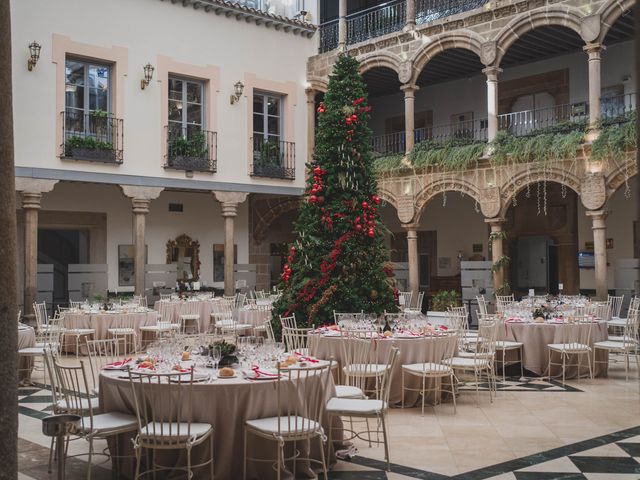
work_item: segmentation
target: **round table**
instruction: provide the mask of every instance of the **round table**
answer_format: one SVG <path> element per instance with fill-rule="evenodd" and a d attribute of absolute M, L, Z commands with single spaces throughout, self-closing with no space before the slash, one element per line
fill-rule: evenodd
<path fill-rule="evenodd" d="M 390 405 L 400 404 L 402 399 L 402 380 L 401 365 L 425 362 L 438 362 L 443 359 L 451 342 L 456 342 L 455 337 L 444 335 L 432 335 L 434 336 L 388 337 L 377 338 L 371 340 L 372 348 L 376 348 L 378 352 L 378 361 L 386 361 L 391 346 L 397 346 L 400 350 L 398 360 L 392 373 L 389 400 Z M 341 343 L 344 339 L 338 334 L 329 334 L 309 333 L 309 348 L 311 355 L 321 359 L 328 359 L 332 357 L 341 367 L 344 361 Z M 405 396 L 405 406 L 413 405 L 417 402 L 419 394 L 413 391 L 406 391 Z M 406 377 L 406 387 L 419 388 L 420 380 L 417 376 Z"/>
<path fill-rule="evenodd" d="M 130 327 L 135 329 L 138 335 L 140 335 L 139 327 L 147 325 L 154 325 L 157 321 L 157 313 L 153 311 L 135 312 L 129 313 L 121 312 L 104 311 L 100 312 L 65 312 L 61 322 L 62 327 L 68 329 L 94 329 L 96 333 L 90 337 L 97 340 L 110 338 L 108 332 L 109 328 L 121 328 Z M 70 352 L 75 352 L 75 339 L 65 337 L 62 346 L 63 350 Z"/>
<path fill-rule="evenodd" d="M 562 328 L 567 324 L 551 321 L 542 323 L 508 321 L 499 327 L 498 340 L 514 341 L 523 343 L 523 365 L 525 369 L 542 376 L 548 376 L 548 352 L 547 345 L 562 342 L 563 334 Z M 606 322 L 600 321 L 591 325 L 591 346 L 596 342 L 607 340 L 608 336 Z M 594 376 L 606 376 L 607 366 L 607 351 L 598 351 L 598 362 L 602 361 L 606 363 L 597 363 L 594 372 Z M 577 377 L 577 368 L 567 368 L 566 378 Z M 554 365 L 552 376 L 561 375 L 561 367 Z M 577 328 L 589 328 L 589 324 L 580 324 Z M 511 359 L 510 354 L 518 354 L 513 350 L 507 354 L 507 360 Z M 585 360 L 584 371 L 588 368 Z M 553 358 L 554 363 L 560 360 Z"/>
<path fill-rule="evenodd" d="M 202 422 L 212 424 L 214 431 L 214 458 L 216 479 L 226 479 L 230 480 L 240 478 L 243 466 L 244 425 L 246 420 L 279 415 L 276 394 L 276 382 L 271 380 L 255 381 L 245 379 L 239 373 L 236 378 L 218 379 L 211 383 L 193 383 L 193 422 Z M 101 372 L 99 390 L 101 411 L 129 413 L 135 415 L 132 388 L 125 372 L 110 372 Z M 248 450 L 254 456 L 275 457 L 275 443 L 249 436 Z M 249 462 L 247 466 L 247 478 L 252 479 L 276 478 L 270 463 Z M 120 449 L 120 454 L 129 455 L 133 454 L 130 440 L 131 434 L 121 435 L 117 442 Z M 206 442 L 192 452 L 192 462 L 196 464 L 205 460 L 209 452 L 209 448 Z M 154 385 L 165 396 L 173 392 L 179 395 L 180 384 Z M 131 477 L 136 466 L 123 458 L 120 462 L 120 473 Z M 195 479 L 208 479 L 208 468 L 200 468 L 193 471 Z M 320 459 L 319 442 L 313 441 L 311 445 L 311 458 Z M 325 393 L 325 402 L 335 395 L 335 388 L 331 378 L 329 387 Z M 334 425 L 334 438 L 342 438 L 341 429 Z M 182 465 L 186 462 L 186 456 L 182 455 L 174 460 Z M 328 432 L 328 422 L 325 417 L 322 422 L 324 430 Z M 115 448 L 115 442 L 110 442 L 110 448 Z M 332 452 L 331 463 L 335 460 Z M 298 441 L 297 449 L 302 448 Z M 305 468 L 299 464 L 297 468 Z"/>
<path fill-rule="evenodd" d="M 18 350 L 25 348 L 36 347 L 36 338 L 34 329 L 32 327 L 25 325 L 18 325 Z M 19 357 L 18 372 L 18 378 L 20 382 L 28 382 L 31 376 L 31 372 L 33 368 L 33 356 L 27 355 L 22 355 Z"/>

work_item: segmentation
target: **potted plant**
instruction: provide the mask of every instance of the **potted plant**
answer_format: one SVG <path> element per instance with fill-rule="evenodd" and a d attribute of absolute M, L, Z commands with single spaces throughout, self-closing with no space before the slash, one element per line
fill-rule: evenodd
<path fill-rule="evenodd" d="M 231 366 L 232 365 L 238 363 L 238 358 L 235 354 L 236 350 L 236 345 L 229 343 L 224 340 L 221 340 L 209 345 L 209 355 L 213 351 L 214 347 L 219 347 L 221 354 L 221 358 L 219 363 L 219 367 Z"/>
<path fill-rule="evenodd" d="M 210 165 L 206 137 L 205 132 L 200 131 L 187 136 L 179 136 L 174 138 L 170 138 L 168 144 L 168 163 L 171 167 L 189 170 L 210 170 Z"/>
<path fill-rule="evenodd" d="M 441 290 L 432 296 L 429 306 L 429 310 L 427 313 L 428 322 L 440 324 L 446 324 L 448 315 L 447 311 L 449 307 L 459 306 L 459 296 L 457 291 L 453 290 Z"/>
<path fill-rule="evenodd" d="M 260 143 L 254 147 L 254 174 L 261 176 L 280 177 L 284 176 L 284 168 L 282 164 L 282 154 L 279 142 L 275 140 L 270 140 Z"/>
<path fill-rule="evenodd" d="M 98 140 L 92 137 L 73 136 L 66 139 L 65 144 L 65 156 L 69 158 L 91 160 L 96 160 L 106 162 L 115 162 L 116 158 L 115 151 L 112 143 Z"/>

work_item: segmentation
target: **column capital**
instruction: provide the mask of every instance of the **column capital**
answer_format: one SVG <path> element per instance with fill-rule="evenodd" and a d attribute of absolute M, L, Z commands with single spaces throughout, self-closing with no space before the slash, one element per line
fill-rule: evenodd
<path fill-rule="evenodd" d="M 588 43 L 583 47 L 583 51 L 588 54 L 590 60 L 595 59 L 600 59 L 601 52 L 602 52 L 607 48 L 603 44 L 599 43 Z"/>
<path fill-rule="evenodd" d="M 15 190 L 24 193 L 26 192 L 43 194 L 52 191 L 55 186 L 59 180 L 38 179 L 23 177 L 15 177 Z"/>
<path fill-rule="evenodd" d="M 604 228 L 604 221 L 607 217 L 609 213 L 607 210 L 602 209 L 600 210 L 588 210 L 584 213 L 589 217 L 591 217 L 594 224 L 594 228 Z M 596 227 L 596 223 L 599 225 Z"/>
<path fill-rule="evenodd" d="M 132 209 L 134 214 L 148 214 L 151 201 L 150 199 L 138 198 L 132 198 Z"/>
<path fill-rule="evenodd" d="M 496 66 L 488 66 L 482 70 L 482 74 L 483 72 L 487 77 L 488 81 L 497 81 L 498 79 L 498 75 L 504 71 L 500 68 Z"/>
<path fill-rule="evenodd" d="M 409 231 L 417 231 L 420 227 L 419 223 L 415 223 L 401 224 L 401 226 L 404 230 Z"/>
<path fill-rule="evenodd" d="M 26 210 L 37 210 L 41 208 L 42 193 L 38 192 L 31 192 L 23 191 L 21 195 L 22 199 L 22 208 Z"/>
<path fill-rule="evenodd" d="M 400 89 L 403 93 L 404 91 L 405 98 L 414 96 L 416 91 L 418 91 L 420 87 L 414 84 L 407 83 L 402 85 L 401 85 Z"/>
<path fill-rule="evenodd" d="M 149 187 L 126 185 L 120 185 L 124 195 L 135 200 L 153 200 L 159 197 L 159 196 L 164 189 L 163 187 Z"/>
<path fill-rule="evenodd" d="M 213 191 L 213 193 L 217 201 L 221 203 L 222 213 L 222 217 L 233 217 L 237 216 L 237 211 L 238 205 L 246 200 L 248 194 L 244 192 L 235 192 Z"/>
<path fill-rule="evenodd" d="M 305 88 L 305 93 L 307 97 L 307 103 L 315 103 L 315 97 L 318 92 L 314 89 L 312 87 L 309 87 Z"/>
<path fill-rule="evenodd" d="M 505 223 L 506 219 L 503 217 L 496 217 L 492 218 L 485 218 L 484 221 L 492 227 L 492 230 L 501 230 L 504 223 Z"/>

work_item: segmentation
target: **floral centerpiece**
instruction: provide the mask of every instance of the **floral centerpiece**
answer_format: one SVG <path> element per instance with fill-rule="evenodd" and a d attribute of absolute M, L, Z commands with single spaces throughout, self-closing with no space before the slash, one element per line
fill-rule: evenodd
<path fill-rule="evenodd" d="M 226 342 L 226 340 L 221 340 L 209 345 L 208 348 L 208 352 L 210 355 L 215 347 L 219 347 L 221 354 L 221 358 L 219 363 L 219 367 L 230 366 L 238 362 L 238 357 L 235 355 L 236 351 L 236 345 L 231 343 Z"/>

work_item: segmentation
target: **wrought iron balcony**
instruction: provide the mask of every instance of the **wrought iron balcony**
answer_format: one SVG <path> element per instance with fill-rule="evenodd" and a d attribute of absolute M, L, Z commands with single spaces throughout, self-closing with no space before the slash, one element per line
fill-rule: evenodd
<path fill-rule="evenodd" d="M 489 2 L 489 0 L 416 0 L 416 24 L 419 25 L 431 22 L 447 17 L 475 9 L 480 7 Z"/>
<path fill-rule="evenodd" d="M 499 130 L 507 131 L 515 136 L 523 136 L 534 135 L 542 133 L 546 130 L 554 129 L 567 130 L 573 130 L 577 128 L 585 127 L 589 119 L 589 107 L 587 101 L 578 103 L 555 105 L 555 106 L 502 114 L 498 116 L 498 126 Z"/>
<path fill-rule="evenodd" d="M 251 176 L 286 179 L 295 179 L 295 143 L 285 141 L 267 140 L 263 137 L 252 137 L 251 140 L 253 154 L 252 156 L 253 162 L 251 166 Z"/>
<path fill-rule="evenodd" d="M 60 158 L 107 163 L 121 164 L 123 160 L 123 121 L 106 112 L 98 110 L 87 113 L 82 110 L 69 109 L 61 113 L 63 142 L 60 148 Z"/>
<path fill-rule="evenodd" d="M 630 113 L 636 110 L 637 101 L 637 97 L 635 92 L 631 93 L 623 94 L 613 96 L 601 97 L 601 114 L 602 122 L 606 124 L 617 123 L 625 121 Z"/>
<path fill-rule="evenodd" d="M 406 24 L 406 0 L 393 0 L 374 7 L 352 13 L 346 17 L 347 28 L 346 41 L 349 45 L 367 40 L 402 30 Z M 416 0 L 416 24 L 421 25 L 478 8 L 486 4 L 490 0 Z M 324 23 L 319 26 L 319 52 L 323 53 L 338 48 L 339 30 L 339 20 L 335 19 Z"/>
<path fill-rule="evenodd" d="M 452 141 L 462 143 L 487 142 L 487 119 L 474 120 L 460 121 L 455 123 L 438 125 L 421 128 L 415 130 L 415 143 L 428 140 L 438 144 L 443 144 Z"/>
<path fill-rule="evenodd" d="M 190 171 L 194 171 L 214 173 L 217 167 L 217 133 L 212 131 L 200 130 L 187 133 L 180 131 L 172 131 L 168 126 L 165 127 L 167 142 L 167 148 L 165 158 L 165 168 Z"/>
<path fill-rule="evenodd" d="M 374 153 L 382 155 L 404 154 L 406 148 L 405 131 L 375 136 L 372 137 L 371 142 Z"/>

